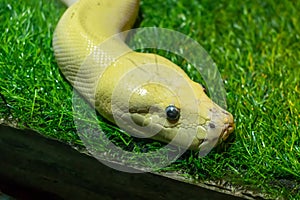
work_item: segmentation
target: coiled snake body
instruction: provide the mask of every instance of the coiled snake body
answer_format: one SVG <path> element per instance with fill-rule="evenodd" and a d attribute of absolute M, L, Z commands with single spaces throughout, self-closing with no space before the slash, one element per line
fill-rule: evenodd
<path fill-rule="evenodd" d="M 55 54 L 59 67 L 66 78 L 96 109 L 100 114 L 110 121 L 119 125 L 117 121 L 121 119 L 126 130 L 142 137 L 148 137 L 165 142 L 173 141 L 175 145 L 184 146 L 194 150 L 200 150 L 211 144 L 215 145 L 216 141 L 226 139 L 233 130 L 233 119 L 232 115 L 218 106 L 206 96 L 201 85 L 191 80 L 180 67 L 163 57 L 153 54 L 134 52 L 125 44 L 121 36 L 105 42 L 109 38 L 113 35 L 131 28 L 137 16 L 139 4 L 139 0 L 64 0 L 69 7 L 60 20 L 54 33 L 53 44 Z M 126 52 L 114 59 L 112 55 L 120 52 Z M 157 79 L 164 80 L 165 85 L 156 83 Z M 147 127 L 149 131 L 137 127 Z M 155 67 L 146 67 L 149 63 Z M 133 121 L 134 125 L 125 121 Z M 156 130 L 152 135 L 151 130 Z"/>

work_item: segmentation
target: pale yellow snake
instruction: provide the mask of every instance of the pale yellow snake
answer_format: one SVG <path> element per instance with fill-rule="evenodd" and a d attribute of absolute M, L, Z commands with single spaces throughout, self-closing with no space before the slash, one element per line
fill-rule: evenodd
<path fill-rule="evenodd" d="M 116 116 L 124 120 L 131 120 L 138 126 L 147 127 L 149 131 L 140 131 L 129 123 L 124 125 L 127 131 L 132 131 L 137 135 L 144 137 L 150 136 L 154 139 L 165 142 L 170 142 L 176 135 L 180 134 L 174 142 L 175 145 L 183 146 L 190 145 L 189 149 L 200 150 L 213 142 L 215 146 L 216 141 L 226 139 L 233 130 L 233 116 L 211 101 L 204 92 L 201 85 L 191 80 L 180 67 L 163 57 L 154 54 L 133 52 L 123 41 L 121 36 L 107 42 L 103 42 L 108 38 L 113 35 L 131 28 L 137 16 L 139 5 L 139 0 L 64 0 L 69 7 L 60 20 L 54 33 L 53 44 L 55 54 L 59 67 L 66 78 L 96 109 L 99 113 L 111 122 L 116 123 Z M 162 80 L 170 85 L 159 84 L 151 78 Z M 112 55 L 116 55 L 120 52 L 127 52 L 114 59 Z M 150 135 L 151 130 L 157 130 L 156 135 Z M 154 65 L 154 67 L 147 67 L 147 64 Z M 114 114 L 112 107 L 116 106 Z"/>

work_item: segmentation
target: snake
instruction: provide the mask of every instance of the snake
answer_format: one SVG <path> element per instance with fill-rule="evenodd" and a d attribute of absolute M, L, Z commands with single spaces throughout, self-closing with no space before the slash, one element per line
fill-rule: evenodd
<path fill-rule="evenodd" d="M 234 120 L 232 114 L 219 106 L 208 97 L 202 85 L 190 79 L 183 69 L 165 57 L 152 53 L 145 53 L 134 51 L 126 44 L 126 34 L 117 35 L 132 28 L 138 15 L 140 0 L 63 0 L 67 7 L 56 27 L 53 36 L 53 47 L 56 60 L 60 70 L 70 84 L 96 109 L 98 113 L 112 123 L 123 128 L 134 136 L 144 138 L 149 138 L 163 142 L 193 150 L 200 151 L 210 146 L 214 147 L 219 143 L 227 139 L 234 129 Z"/>

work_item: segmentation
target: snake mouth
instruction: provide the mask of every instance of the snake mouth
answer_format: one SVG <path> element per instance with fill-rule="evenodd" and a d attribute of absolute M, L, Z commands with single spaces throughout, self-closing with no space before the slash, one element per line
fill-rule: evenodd
<path fill-rule="evenodd" d="M 226 124 L 225 125 L 224 129 L 223 129 L 221 134 L 219 138 L 220 138 L 220 142 L 225 141 L 234 130 L 235 128 L 235 126 L 233 122 Z"/>

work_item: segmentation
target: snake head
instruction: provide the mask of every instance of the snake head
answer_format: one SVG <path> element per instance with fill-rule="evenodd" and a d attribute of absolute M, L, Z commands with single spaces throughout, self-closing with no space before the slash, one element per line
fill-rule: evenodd
<path fill-rule="evenodd" d="M 112 95 L 114 100 L 112 104 L 114 116 L 114 122 L 122 128 L 138 137 L 155 139 L 169 144 L 183 147 L 187 149 L 200 151 L 200 155 L 205 155 L 216 145 L 220 142 L 225 140 L 234 129 L 234 124 L 232 115 L 212 101 L 206 94 L 200 84 L 193 81 L 176 65 L 164 58 L 154 55 L 150 58 L 144 58 L 140 61 L 135 58 L 135 63 L 140 63 L 137 67 L 133 67 L 132 70 L 125 73 L 126 75 L 118 79 L 118 83 L 114 90 L 119 92 Z M 152 60 L 156 61 L 152 64 L 147 64 Z"/>

